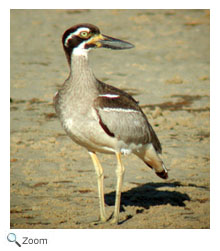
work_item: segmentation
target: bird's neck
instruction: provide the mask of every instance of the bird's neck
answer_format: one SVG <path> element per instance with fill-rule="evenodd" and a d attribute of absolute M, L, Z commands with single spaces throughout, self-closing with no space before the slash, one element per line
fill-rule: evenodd
<path fill-rule="evenodd" d="M 91 72 L 91 69 L 89 65 L 88 58 L 88 54 L 84 53 L 86 54 L 73 54 L 71 55 L 70 70 L 70 75 L 73 77 L 78 77 L 84 73 L 88 73 L 87 74 Z"/>
<path fill-rule="evenodd" d="M 76 54 L 72 54 L 71 56 L 70 69 L 69 83 L 74 89 L 78 89 L 80 91 L 88 92 L 89 90 L 93 90 L 96 82 L 96 79 L 89 65 L 87 51 L 86 53 Z"/>

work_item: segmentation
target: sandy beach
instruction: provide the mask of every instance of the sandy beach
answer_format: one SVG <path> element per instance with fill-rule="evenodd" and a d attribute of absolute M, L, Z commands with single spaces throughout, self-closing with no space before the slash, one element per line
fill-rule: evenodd
<path fill-rule="evenodd" d="M 210 60 L 210 16 L 208 10 L 145 10 L 11 10 L 11 143 L 11 189 L 11 215 L 10 222 L 13 229 L 31 229 L 40 228 L 51 229 L 90 228 L 145 229 L 195 229 L 210 228 Z M 99 210 L 96 175 L 89 155 L 85 149 L 71 141 L 62 128 L 53 108 L 53 95 L 68 76 L 69 70 L 61 42 L 62 33 L 73 25 L 85 22 L 91 23 L 99 27 L 103 34 L 127 41 L 135 45 L 132 50 L 115 51 L 104 49 L 93 50 L 89 55 L 90 63 L 97 78 L 102 81 L 127 91 L 137 100 L 154 128 L 162 144 L 164 161 L 169 171 L 169 179 L 165 181 L 156 176 L 154 172 L 134 155 L 123 156 L 123 162 L 126 170 L 122 192 L 120 224 L 112 225 L 108 223 L 96 225 L 90 223 L 98 219 Z M 115 172 L 116 158 L 112 155 L 98 154 L 105 171 L 105 199 L 107 213 L 109 217 L 114 209 L 116 178 Z"/>

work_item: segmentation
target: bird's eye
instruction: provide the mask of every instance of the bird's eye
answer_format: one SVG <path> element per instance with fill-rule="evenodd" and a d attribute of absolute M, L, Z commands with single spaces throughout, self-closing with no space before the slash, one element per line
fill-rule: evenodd
<path fill-rule="evenodd" d="M 81 33 L 79 34 L 81 38 L 88 38 L 90 35 L 90 33 L 86 31 L 81 31 L 83 32 L 79 32 Z"/>

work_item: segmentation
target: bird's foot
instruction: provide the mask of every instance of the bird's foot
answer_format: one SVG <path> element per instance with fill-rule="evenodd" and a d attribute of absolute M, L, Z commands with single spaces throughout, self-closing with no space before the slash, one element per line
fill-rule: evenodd
<path fill-rule="evenodd" d="M 99 219 L 90 223 L 90 225 L 96 226 L 97 225 L 102 224 L 108 221 L 108 219 L 104 216 L 100 217 L 99 218 Z"/>
<path fill-rule="evenodd" d="M 115 217 L 113 217 L 110 221 L 109 219 L 109 223 L 112 224 L 116 224 L 117 225 L 119 223 L 119 219 Z"/>
<path fill-rule="evenodd" d="M 108 220 L 109 223 L 112 224 L 118 224 L 119 222 L 119 217 L 117 216 L 113 213 L 112 213 Z"/>

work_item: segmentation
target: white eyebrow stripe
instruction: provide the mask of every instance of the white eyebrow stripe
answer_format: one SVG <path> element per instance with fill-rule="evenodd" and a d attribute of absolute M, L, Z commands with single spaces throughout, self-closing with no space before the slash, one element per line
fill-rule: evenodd
<path fill-rule="evenodd" d="M 70 33 L 65 40 L 65 44 L 64 42 L 65 46 L 67 46 L 68 40 L 72 38 L 72 37 L 81 34 L 79 33 L 83 31 L 90 32 L 90 29 L 85 27 L 81 27 L 79 28 L 74 32 Z"/>
<path fill-rule="evenodd" d="M 90 29 L 86 27 L 81 27 L 79 28 L 74 32 L 71 34 L 78 35 L 79 35 L 81 31 L 82 32 L 83 31 L 90 32 Z"/>
<path fill-rule="evenodd" d="M 113 94 L 100 94 L 99 97 L 113 98 L 119 98 L 120 96 L 121 95 Z"/>

